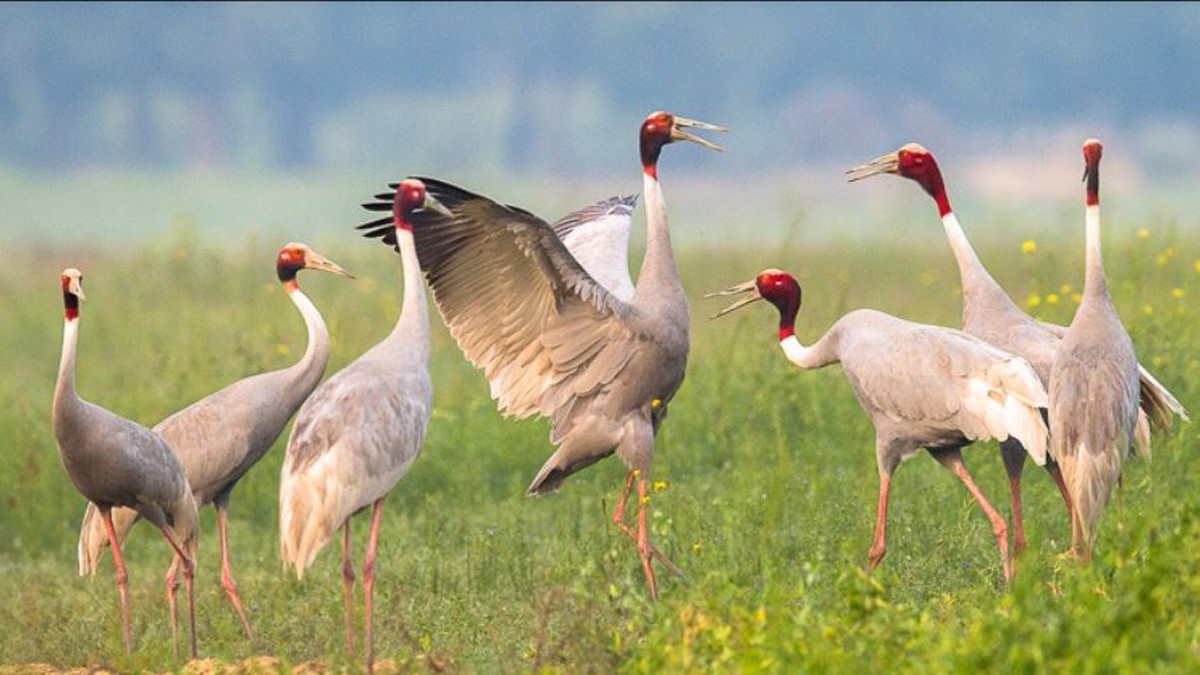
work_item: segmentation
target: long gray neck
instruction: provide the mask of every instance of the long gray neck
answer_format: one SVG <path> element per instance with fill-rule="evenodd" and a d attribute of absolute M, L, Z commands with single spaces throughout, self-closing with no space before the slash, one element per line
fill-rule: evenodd
<path fill-rule="evenodd" d="M 1099 204 L 1087 206 L 1085 214 L 1086 232 L 1086 264 L 1084 297 L 1108 296 L 1102 260 L 1101 245 L 1101 230 Z"/>
<path fill-rule="evenodd" d="M 305 353 L 298 363 L 288 369 L 293 379 L 293 386 L 288 390 L 306 398 L 317 385 L 323 375 L 329 361 L 329 340 L 327 327 L 319 311 L 307 296 L 296 285 L 288 288 L 289 297 L 301 313 L 307 329 L 307 345 Z"/>
<path fill-rule="evenodd" d="M 969 324 L 977 312 L 988 313 L 1000 309 L 1018 309 L 1013 302 L 982 264 L 952 210 L 941 217 L 945 232 L 958 265 L 963 293 L 963 308 L 964 324 Z"/>
<path fill-rule="evenodd" d="M 52 409 L 53 413 L 53 421 L 56 427 L 60 420 L 76 408 L 80 402 L 75 387 L 75 366 L 79 318 L 64 320 L 63 344 Z"/>
<path fill-rule="evenodd" d="M 392 331 L 382 343 L 402 346 L 403 349 L 391 350 L 387 353 L 398 356 L 416 353 L 423 362 L 428 362 L 430 341 L 427 302 L 418 258 L 412 232 L 398 227 L 396 233 L 401 260 L 404 286 L 403 304 L 400 315 Z"/>
<path fill-rule="evenodd" d="M 682 299 L 686 304 L 686 297 L 683 291 L 672 249 L 666 207 L 660 184 L 654 176 L 644 172 L 643 176 L 645 204 L 647 215 L 647 246 L 639 276 L 634 301 L 654 299 L 660 300 L 671 299 Z"/>

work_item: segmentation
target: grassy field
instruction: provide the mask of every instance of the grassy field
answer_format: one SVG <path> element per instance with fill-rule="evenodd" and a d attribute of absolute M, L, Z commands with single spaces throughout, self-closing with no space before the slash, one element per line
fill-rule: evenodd
<path fill-rule="evenodd" d="M 805 246 L 799 235 L 769 249 L 688 248 L 679 255 L 695 319 L 689 373 L 657 445 L 652 502 L 654 536 L 689 576 L 684 582 L 662 575 L 660 604 L 647 602 L 635 549 L 606 519 L 624 473 L 614 458 L 573 477 L 559 495 L 529 500 L 522 491 L 550 451 L 544 422 L 501 419 L 479 374 L 466 364 L 435 316 L 435 409 L 425 453 L 387 502 L 376 591 L 378 656 L 419 672 L 432 656 L 452 670 L 467 672 L 975 672 L 1168 673 L 1200 670 L 1200 462 L 1194 425 L 1155 439 L 1154 462 L 1128 467 L 1123 509 L 1112 507 L 1102 525 L 1096 561 L 1086 568 L 1060 558 L 1070 533 L 1058 493 L 1043 471 L 1027 467 L 1025 487 L 1028 539 L 1014 585 L 1006 589 L 987 522 L 960 484 L 925 455 L 905 464 L 894 481 L 888 557 L 874 575 L 863 574 L 878 490 L 871 428 L 837 367 L 809 373 L 788 366 L 774 342 L 774 311 L 764 306 L 718 323 L 704 319 L 721 305 L 699 296 L 774 265 L 798 273 L 805 291 L 798 332 L 808 342 L 850 308 L 873 307 L 918 320 L 957 325 L 960 302 L 954 262 L 931 222 L 913 245 L 890 239 Z M 169 556 L 159 537 L 140 524 L 128 543 L 136 652 L 124 654 L 110 560 L 94 580 L 76 577 L 75 542 L 84 504 L 61 468 L 48 416 L 61 339 L 60 268 L 78 265 L 86 276 L 78 379 L 80 395 L 147 425 L 245 374 L 291 364 L 304 349 L 302 321 L 272 278 L 275 242 L 248 241 L 234 249 L 181 234 L 124 251 L 7 250 L 0 289 L 0 662 L 163 671 L 182 667 L 171 646 L 161 584 Z M 277 489 L 283 438 L 233 493 L 231 522 L 234 566 L 260 645 L 247 644 L 219 586 L 219 552 L 212 509 L 204 511 L 198 593 L 201 655 L 231 661 L 268 653 L 286 663 L 345 664 L 336 544 L 323 553 L 302 583 L 282 573 L 277 549 Z M 1106 241 L 1111 284 L 1142 361 L 1194 412 L 1200 411 L 1200 320 L 1200 239 L 1157 223 L 1109 222 Z M 383 336 L 398 312 L 399 282 L 395 258 L 381 246 L 355 242 L 347 232 L 327 254 L 361 276 L 357 282 L 307 272 L 300 281 L 330 323 L 335 371 Z M 1022 304 L 1046 320 L 1069 322 L 1082 281 L 1082 214 L 1072 209 L 1027 251 L 1003 231 L 976 234 L 983 261 Z M 986 494 L 1007 514 L 1007 490 L 997 446 L 988 442 L 965 453 Z M 354 543 L 360 559 L 366 529 L 362 520 Z"/>

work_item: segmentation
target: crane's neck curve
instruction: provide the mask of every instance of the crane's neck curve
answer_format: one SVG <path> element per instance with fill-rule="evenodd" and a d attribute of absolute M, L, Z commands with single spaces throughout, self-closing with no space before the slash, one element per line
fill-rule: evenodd
<path fill-rule="evenodd" d="M 329 340 L 327 327 L 318 309 L 300 289 L 295 279 L 284 283 L 289 297 L 301 314 L 307 328 L 307 346 L 303 356 L 291 369 L 295 374 L 299 389 L 304 390 L 305 399 L 322 377 L 329 360 Z"/>
<path fill-rule="evenodd" d="M 1020 311 L 983 265 L 972 247 L 953 210 L 949 210 L 940 216 L 944 230 L 960 272 L 960 283 L 962 288 L 964 325 L 970 325 L 974 319 L 997 312 Z"/>
<path fill-rule="evenodd" d="M 653 297 L 681 299 L 686 306 L 686 299 L 679 279 L 678 272 L 672 249 L 667 212 L 661 186 L 656 173 L 647 168 L 643 173 L 643 185 L 647 224 L 647 246 L 635 291 L 635 300 Z"/>
<path fill-rule="evenodd" d="M 404 287 L 402 309 L 393 330 L 386 339 L 389 342 L 399 342 L 404 344 L 406 350 L 419 350 L 423 359 L 428 361 L 429 345 L 429 330 L 427 301 L 413 234 L 410 229 L 399 227 L 396 229 L 397 245 L 400 255 Z"/>
<path fill-rule="evenodd" d="M 812 346 L 806 346 L 802 344 L 794 333 L 790 333 L 785 338 L 781 325 L 780 338 L 780 345 L 786 358 L 793 364 L 804 369 L 818 369 L 837 362 L 838 358 L 829 346 L 828 334 Z"/>
<path fill-rule="evenodd" d="M 74 316 L 66 318 L 64 322 L 63 343 L 60 363 L 53 404 L 55 421 L 72 406 L 78 402 L 78 398 L 75 388 L 75 368 L 79 321 L 77 311 Z"/>

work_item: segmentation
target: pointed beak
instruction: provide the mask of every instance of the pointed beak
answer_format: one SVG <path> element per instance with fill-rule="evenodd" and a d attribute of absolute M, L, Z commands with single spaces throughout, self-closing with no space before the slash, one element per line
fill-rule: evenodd
<path fill-rule="evenodd" d="M 337 264 L 315 252 L 310 250 L 307 258 L 305 261 L 305 268 L 309 269 L 325 271 L 345 278 L 354 279 L 354 275 Z"/>
<path fill-rule="evenodd" d="M 671 131 L 671 141 L 687 140 L 714 151 L 723 152 L 723 148 L 715 143 L 690 133 L 687 129 L 693 129 L 723 133 L 727 133 L 728 129 L 716 125 L 687 118 L 676 116 L 674 120 L 674 125 Z"/>
<path fill-rule="evenodd" d="M 86 301 L 86 297 L 82 289 L 81 282 L 79 279 L 72 278 L 70 282 L 69 287 L 69 291 L 78 298 L 79 301 Z"/>
<path fill-rule="evenodd" d="M 879 157 L 868 163 L 849 169 L 845 172 L 847 177 L 848 182 L 854 182 L 868 178 L 872 176 L 884 173 L 889 173 L 894 174 L 899 172 L 899 154 L 894 152 Z"/>
<path fill-rule="evenodd" d="M 714 320 L 761 299 L 763 299 L 758 289 L 756 280 L 752 280 L 744 283 L 732 286 L 722 291 L 707 294 L 703 297 L 710 298 L 742 294 L 746 295 L 724 309 L 709 318 Z"/>
<path fill-rule="evenodd" d="M 422 208 L 430 210 L 448 218 L 454 219 L 454 214 L 438 200 L 427 192 L 426 191 L 424 204 L 423 202 Z"/>

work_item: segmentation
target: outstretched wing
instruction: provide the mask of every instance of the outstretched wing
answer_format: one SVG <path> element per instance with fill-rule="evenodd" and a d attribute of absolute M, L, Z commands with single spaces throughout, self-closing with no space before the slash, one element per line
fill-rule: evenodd
<path fill-rule="evenodd" d="M 551 226 L 566 247 L 588 274 L 618 298 L 626 302 L 632 301 L 634 286 L 629 273 L 628 262 L 628 245 L 632 222 L 632 214 L 637 202 L 637 195 L 624 197 L 614 196 L 569 214 Z"/>
<path fill-rule="evenodd" d="M 609 292 L 586 272 L 547 223 L 522 209 L 501 204 L 438 180 L 422 178 L 428 192 L 453 214 L 451 218 L 427 209 L 414 214 L 414 237 L 421 266 L 442 315 L 458 345 L 473 364 L 483 369 L 502 412 L 521 418 L 536 413 L 553 418 L 556 426 L 566 419 L 578 400 L 595 395 L 620 374 L 634 355 L 639 337 L 629 325 L 638 311 Z"/>

